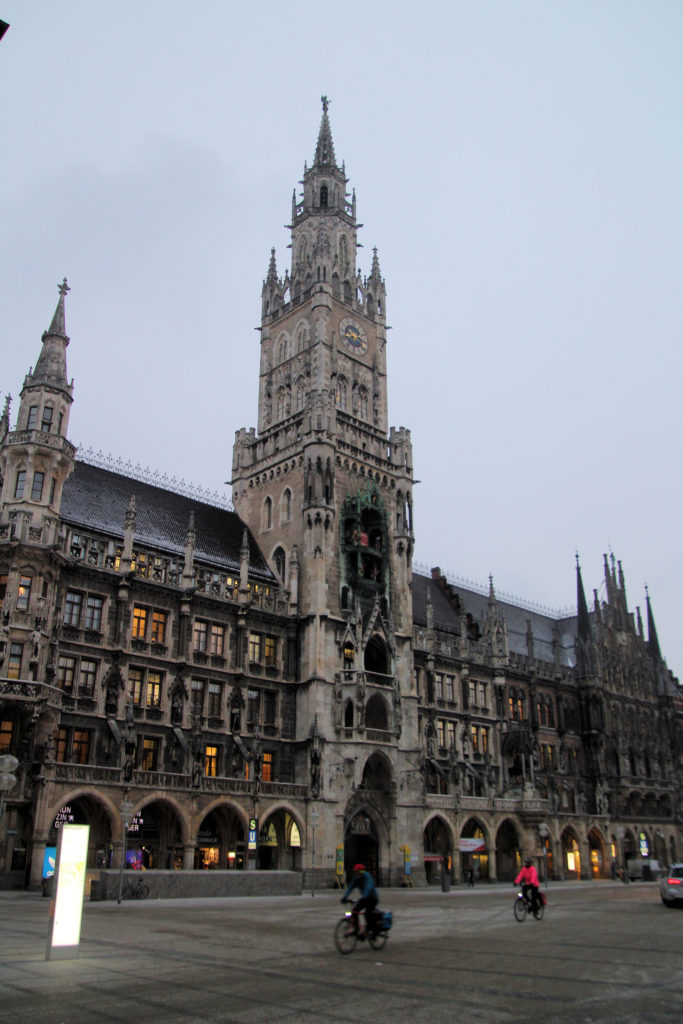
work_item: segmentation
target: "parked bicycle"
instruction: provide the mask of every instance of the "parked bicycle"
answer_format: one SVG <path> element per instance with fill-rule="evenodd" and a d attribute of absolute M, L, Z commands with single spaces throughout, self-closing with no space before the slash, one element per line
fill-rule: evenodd
<path fill-rule="evenodd" d="M 545 894 L 539 890 L 538 895 L 537 906 L 533 906 L 532 898 L 530 894 L 525 894 L 521 889 L 515 899 L 513 908 L 515 919 L 519 922 L 523 922 L 526 918 L 528 914 L 532 914 L 535 919 L 542 920 L 544 914 L 546 899 Z"/>
<path fill-rule="evenodd" d="M 385 946 L 393 921 L 393 916 L 391 912 L 374 911 L 373 915 L 374 921 L 372 926 L 368 925 L 362 930 L 356 903 L 341 919 L 336 925 L 334 933 L 334 939 L 337 950 L 344 955 L 352 953 L 358 941 L 368 941 L 373 950 L 380 950 Z"/>
<path fill-rule="evenodd" d="M 122 898 L 134 898 L 139 900 L 143 900 L 147 898 L 149 894 L 149 885 L 144 882 L 140 877 L 134 885 L 133 880 L 128 880 L 122 892 Z"/>

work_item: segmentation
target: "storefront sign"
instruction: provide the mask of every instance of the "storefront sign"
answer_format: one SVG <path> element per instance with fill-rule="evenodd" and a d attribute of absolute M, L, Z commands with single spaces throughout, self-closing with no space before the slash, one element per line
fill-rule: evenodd
<path fill-rule="evenodd" d="M 58 812 L 54 821 L 54 827 L 57 831 L 65 824 L 73 824 L 76 822 L 70 805 L 63 805 Z"/>
<path fill-rule="evenodd" d="M 484 839 L 475 837 L 471 838 L 461 838 L 459 842 L 459 851 L 465 853 L 486 852 L 486 844 Z"/>
<path fill-rule="evenodd" d="M 252 817 L 249 822 L 248 841 L 248 851 L 255 851 L 257 848 L 258 824 L 258 819 Z"/>
<path fill-rule="evenodd" d="M 89 826 L 64 824 L 60 829 L 59 834 L 55 875 L 55 894 L 51 900 L 50 909 L 48 941 L 46 959 L 69 957 L 75 955 L 79 944 L 86 872 L 86 868 L 89 834 Z"/>
<path fill-rule="evenodd" d="M 55 868 L 57 849 L 55 846 L 45 847 L 42 872 L 42 878 L 54 877 L 55 872 Z"/>
<path fill-rule="evenodd" d="M 344 876 L 345 873 L 344 868 L 344 848 L 342 844 L 336 848 L 336 876 Z"/>

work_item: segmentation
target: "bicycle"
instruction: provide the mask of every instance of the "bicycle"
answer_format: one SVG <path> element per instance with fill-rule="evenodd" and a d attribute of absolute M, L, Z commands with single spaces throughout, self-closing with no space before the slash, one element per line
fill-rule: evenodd
<path fill-rule="evenodd" d="M 537 897 L 537 906 L 533 908 L 532 899 L 530 895 L 525 895 L 521 889 L 515 898 L 513 910 L 515 919 L 520 923 L 524 921 L 528 914 L 532 914 L 535 919 L 539 921 L 543 919 L 545 907 L 545 895 L 539 890 Z"/>
<path fill-rule="evenodd" d="M 367 925 L 365 930 L 359 930 L 359 912 L 354 905 L 339 921 L 335 927 L 334 939 L 337 950 L 343 955 L 350 954 L 355 949 L 357 942 L 367 940 L 374 950 L 380 950 L 385 946 L 393 921 L 393 916 L 391 912 L 373 911 L 374 922 L 372 926 Z"/>
<path fill-rule="evenodd" d="M 131 880 L 127 881 L 126 885 L 122 893 L 122 898 L 134 898 L 139 900 L 143 900 L 147 898 L 149 894 L 149 885 L 145 883 L 142 879 L 138 879 L 135 885 Z"/>

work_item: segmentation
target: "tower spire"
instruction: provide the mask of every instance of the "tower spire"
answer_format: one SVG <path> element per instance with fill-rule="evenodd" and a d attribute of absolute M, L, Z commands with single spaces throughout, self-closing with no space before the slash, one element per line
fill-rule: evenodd
<path fill-rule="evenodd" d="M 65 297 L 69 290 L 66 277 L 59 286 L 59 299 L 49 329 L 42 334 L 42 348 L 34 370 L 28 374 L 23 387 L 47 386 L 59 388 L 71 397 L 73 389 L 67 380 L 66 349 L 69 343 L 65 325 Z"/>
<path fill-rule="evenodd" d="M 655 661 L 661 661 L 662 659 L 654 618 L 652 610 L 649 592 L 646 584 L 647 623 L 648 625 L 648 647 L 651 655 Z"/>
<path fill-rule="evenodd" d="M 586 641 L 590 638 L 590 622 L 586 599 L 583 585 L 580 565 L 578 551 L 576 557 L 577 589 L 577 629 L 579 638 Z"/>
<path fill-rule="evenodd" d="M 336 167 L 334 148 L 328 115 L 329 99 L 324 94 L 321 98 L 323 113 L 316 148 L 314 162 L 314 167 Z"/>

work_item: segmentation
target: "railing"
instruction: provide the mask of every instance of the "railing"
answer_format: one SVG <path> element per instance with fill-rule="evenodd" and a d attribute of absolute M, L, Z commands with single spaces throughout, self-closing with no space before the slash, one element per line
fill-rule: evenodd
<path fill-rule="evenodd" d="M 368 741 L 378 743 L 390 743 L 393 737 L 391 731 L 385 730 L 366 728 L 366 736 Z"/>

